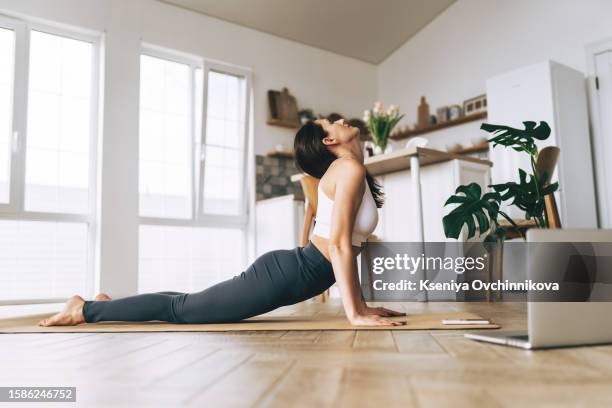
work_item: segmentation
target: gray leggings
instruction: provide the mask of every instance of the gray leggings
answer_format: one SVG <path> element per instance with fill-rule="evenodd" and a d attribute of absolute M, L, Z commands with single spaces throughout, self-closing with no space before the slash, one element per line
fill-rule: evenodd
<path fill-rule="evenodd" d="M 294 304 L 312 297 L 321 293 L 335 283 L 332 265 L 310 241 L 305 247 L 297 247 L 291 250 L 274 250 L 261 255 L 244 271 L 234 277 L 214 285 L 202 291 L 194 293 L 164 292 L 141 294 L 109 301 L 86 301 L 83 310 L 85 321 L 89 323 L 104 321 L 147 321 L 156 320 L 177 323 L 211 323 L 234 322 L 268 312 L 282 306 Z"/>

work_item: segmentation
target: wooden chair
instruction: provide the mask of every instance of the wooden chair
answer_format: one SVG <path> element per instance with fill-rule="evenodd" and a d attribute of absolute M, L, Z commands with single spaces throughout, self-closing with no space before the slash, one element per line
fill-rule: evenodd
<path fill-rule="evenodd" d="M 313 177 L 309 175 L 304 174 L 300 181 L 305 198 L 305 213 L 301 241 L 301 245 L 304 246 L 308 244 L 310 233 L 313 225 L 313 221 L 316 214 L 318 201 L 318 189 L 319 179 Z"/>
<path fill-rule="evenodd" d="M 300 181 L 305 198 L 305 209 L 304 220 L 301 238 L 301 245 L 304 246 L 308 244 L 311 231 L 313 227 L 313 222 L 317 212 L 319 179 L 306 174 L 304 174 Z M 329 289 L 328 289 L 316 298 L 321 302 L 325 302 L 329 297 Z"/>
<path fill-rule="evenodd" d="M 547 174 L 547 178 L 544 185 L 548 185 L 554 173 L 560 152 L 560 148 L 553 146 L 549 146 L 540 151 L 536 164 L 536 173 L 539 175 Z M 555 198 L 554 194 L 545 196 L 545 211 L 551 229 L 561 228 L 561 223 Z"/>
<path fill-rule="evenodd" d="M 560 152 L 559 148 L 554 146 L 550 146 L 541 150 L 536 161 L 536 172 L 538 175 L 547 174 L 547 178 L 544 185 L 548 185 L 554 173 Z M 538 226 L 534 220 L 514 219 L 515 223 L 519 226 L 520 232 L 515 229 L 510 223 L 504 220 L 500 221 L 500 226 L 504 228 L 507 238 L 519 238 L 529 229 Z M 549 228 L 561 228 L 561 223 L 554 194 L 545 196 L 545 209 L 546 215 L 549 221 Z"/>
<path fill-rule="evenodd" d="M 550 146 L 540 150 L 536 163 L 536 174 L 539 176 L 546 173 L 547 177 L 544 184 L 548 185 L 554 173 L 558 160 L 560 149 L 555 146 Z M 518 226 L 520 231 L 517 231 L 509 222 L 505 221 L 500 222 L 500 227 L 504 228 L 507 239 L 519 238 L 525 234 L 528 229 L 538 227 L 537 223 L 533 220 L 513 220 Z M 554 193 L 544 197 L 546 215 L 550 229 L 562 228 Z M 498 239 L 495 250 L 494 261 L 488 271 L 488 278 L 490 282 L 494 272 L 496 279 L 501 280 L 503 273 L 502 269 L 503 263 L 503 240 Z M 487 299 L 489 302 L 491 295 L 491 291 L 487 290 Z M 497 291 L 495 296 L 501 299 L 501 292 Z"/>

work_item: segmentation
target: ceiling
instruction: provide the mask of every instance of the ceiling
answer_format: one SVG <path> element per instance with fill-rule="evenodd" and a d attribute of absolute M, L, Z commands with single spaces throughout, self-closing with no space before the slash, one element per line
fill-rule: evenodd
<path fill-rule="evenodd" d="M 172 4 L 217 18 L 339 54 L 375 64 L 379 63 L 452 4 L 456 0 L 160 0 L 166 3 Z"/>

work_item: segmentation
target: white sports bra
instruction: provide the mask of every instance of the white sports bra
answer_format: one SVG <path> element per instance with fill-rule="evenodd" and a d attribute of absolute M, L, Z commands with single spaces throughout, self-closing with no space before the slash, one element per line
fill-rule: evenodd
<path fill-rule="evenodd" d="M 378 221 L 378 213 L 376 204 L 370 190 L 368 183 L 366 182 L 365 192 L 355 219 L 351 241 L 354 246 L 361 246 L 361 243 L 367 240 L 368 236 L 373 232 L 377 225 Z M 319 182 L 318 191 L 318 203 L 313 234 L 328 239 L 331 234 L 331 220 L 334 201 L 329 198 L 324 192 Z"/>

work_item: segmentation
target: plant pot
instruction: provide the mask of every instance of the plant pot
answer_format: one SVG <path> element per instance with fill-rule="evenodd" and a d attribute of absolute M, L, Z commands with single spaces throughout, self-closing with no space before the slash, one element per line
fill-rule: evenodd
<path fill-rule="evenodd" d="M 391 145 L 388 144 L 383 151 L 382 148 L 380 146 L 374 145 L 373 148 L 374 155 L 377 155 L 387 153 L 392 151 L 392 149 Z"/>

